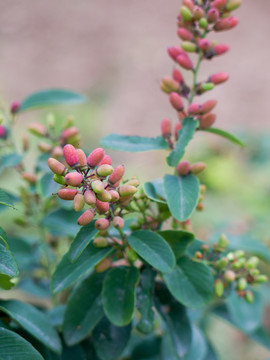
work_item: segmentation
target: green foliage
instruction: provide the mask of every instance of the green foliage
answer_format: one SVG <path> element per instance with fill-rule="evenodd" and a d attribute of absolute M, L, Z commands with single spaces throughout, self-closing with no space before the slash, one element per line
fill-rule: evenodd
<path fill-rule="evenodd" d="M 233 135 L 228 132 L 221 129 L 219 129 L 211 127 L 211 128 L 206 129 L 202 130 L 213 134 L 214 134 L 218 135 L 236 144 L 241 146 L 242 147 L 246 146 L 245 145 L 243 142 Z"/>

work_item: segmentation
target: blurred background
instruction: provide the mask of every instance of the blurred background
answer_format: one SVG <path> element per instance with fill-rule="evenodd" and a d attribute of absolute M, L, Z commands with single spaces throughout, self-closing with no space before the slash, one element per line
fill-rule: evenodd
<path fill-rule="evenodd" d="M 181 4 L 180 0 L 109 1 L 77 0 L 75 4 L 72 0 L 45 1 L 25 0 L 21 2 L 13 0 L 6 1 L 0 0 L 0 104 L 7 108 L 12 100 L 21 100 L 34 91 L 52 87 L 65 88 L 86 94 L 90 101 L 85 105 L 55 109 L 56 116 L 64 119 L 71 113 L 82 134 L 82 145 L 90 150 L 97 146 L 100 138 L 112 132 L 146 136 L 158 136 L 161 118 L 169 116 L 176 121 L 176 115 L 169 104 L 167 97 L 158 89 L 161 77 L 170 75 L 174 65 L 166 51 L 167 47 L 180 44 L 176 32 L 176 17 Z M 200 239 L 205 240 L 214 234 L 225 232 L 235 235 L 250 236 L 270 245 L 269 226 L 270 192 L 270 123 L 268 113 L 270 89 L 270 72 L 268 68 L 270 49 L 268 45 L 270 0 L 253 1 L 247 0 L 235 14 L 239 19 L 239 25 L 232 31 L 217 34 L 210 39 L 231 45 L 229 53 L 203 65 L 199 78 L 204 79 L 211 73 L 225 71 L 230 74 L 230 80 L 223 85 L 217 86 L 213 93 L 202 96 L 204 100 L 214 98 L 218 99 L 216 127 L 236 133 L 246 144 L 246 148 L 242 149 L 217 137 L 199 133 L 189 148 L 186 157 L 195 161 L 205 161 L 209 167 L 201 179 L 208 187 L 205 203 L 205 212 L 194 214 L 194 227 Z M 245 359 L 250 360 L 265 359 L 270 353 L 246 338 L 237 331 L 214 319 L 208 332 L 223 360 Z M 126 163 L 130 177 L 135 174 L 143 181 L 153 180 L 168 170 L 165 163 L 165 155 L 161 152 L 140 153 L 134 154 L 111 152 L 115 163 Z M 35 111 L 20 116 L 14 133 L 18 142 L 27 125 L 34 120 L 44 121 L 47 112 Z M 14 187 L 7 172 L 1 179 L 0 185 L 9 191 Z M 32 164 L 30 160 L 28 164 L 30 171 Z"/>

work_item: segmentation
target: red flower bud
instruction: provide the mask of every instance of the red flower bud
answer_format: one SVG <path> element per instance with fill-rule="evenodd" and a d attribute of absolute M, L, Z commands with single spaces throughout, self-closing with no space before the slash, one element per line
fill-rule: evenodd
<path fill-rule="evenodd" d="M 6 139 L 7 135 L 7 129 L 2 125 L 0 125 L 0 139 Z"/>
<path fill-rule="evenodd" d="M 13 114 L 17 113 L 19 110 L 20 106 L 20 102 L 16 101 L 13 101 L 11 104 L 10 108 L 10 112 Z"/>
<path fill-rule="evenodd" d="M 178 69 L 174 69 L 172 75 L 173 79 L 179 83 L 180 84 L 184 83 L 184 79 L 182 74 L 181 73 Z"/>
<path fill-rule="evenodd" d="M 179 65 L 187 70 L 189 70 L 193 69 L 193 64 L 189 57 L 186 54 L 182 54 L 178 56 L 176 60 Z"/>
<path fill-rule="evenodd" d="M 165 138 L 169 138 L 171 135 L 171 120 L 167 119 L 169 118 L 164 118 L 161 122 L 161 132 L 163 137 Z"/>
<path fill-rule="evenodd" d="M 226 4 L 226 1 L 228 0 L 214 0 L 211 5 L 213 7 L 217 8 L 219 10 L 223 10 L 225 8 Z"/>
<path fill-rule="evenodd" d="M 95 225 L 96 229 L 101 230 L 105 230 L 109 228 L 110 224 L 109 220 L 105 218 L 101 218 L 97 220 L 96 219 Z"/>
<path fill-rule="evenodd" d="M 101 213 L 105 213 L 108 212 L 109 208 L 109 204 L 108 202 L 104 202 L 97 199 L 96 202 L 96 206 L 97 210 Z"/>
<path fill-rule="evenodd" d="M 95 213 L 92 209 L 89 209 L 87 210 L 79 217 L 77 221 L 78 225 L 83 226 L 88 224 L 94 219 Z"/>
<path fill-rule="evenodd" d="M 90 153 L 87 159 L 87 163 L 89 167 L 93 168 L 97 166 L 102 159 L 104 158 L 105 154 L 105 152 L 103 148 L 96 148 Z"/>
<path fill-rule="evenodd" d="M 196 175 L 202 172 L 206 168 L 206 164 L 202 162 L 199 162 L 192 164 L 190 168 L 190 172 L 195 175 Z"/>
<path fill-rule="evenodd" d="M 229 28 L 231 29 L 238 25 L 238 19 L 235 17 L 231 16 L 230 18 L 229 16 Z"/>
<path fill-rule="evenodd" d="M 220 84 L 228 80 L 229 76 L 229 74 L 225 72 L 220 72 L 222 73 L 217 73 L 212 75 L 209 77 L 209 81 L 215 84 L 216 85 Z"/>
<path fill-rule="evenodd" d="M 49 144 L 45 142 L 40 142 L 38 145 L 39 150 L 42 152 L 47 153 L 51 151 L 52 150 L 52 146 Z"/>
<path fill-rule="evenodd" d="M 188 8 L 188 9 L 192 11 L 194 6 L 194 4 L 193 0 L 183 0 L 182 3 L 182 4 Z"/>
<path fill-rule="evenodd" d="M 174 131 L 174 135 L 176 139 L 177 141 L 179 136 L 178 134 L 178 131 L 182 129 L 182 123 L 179 121 L 178 121 L 175 126 Z"/>
<path fill-rule="evenodd" d="M 199 48 L 203 51 L 207 51 L 207 50 L 211 49 L 212 46 L 210 41 L 209 40 L 204 38 L 205 39 L 200 39 L 198 43 Z"/>
<path fill-rule="evenodd" d="M 99 164 L 100 166 L 102 165 L 109 164 L 107 165 L 112 165 L 112 161 L 110 156 L 109 155 L 105 155 L 104 157 Z"/>
<path fill-rule="evenodd" d="M 37 180 L 37 178 L 35 174 L 27 172 L 24 172 L 20 175 L 22 175 L 23 179 L 27 181 L 27 182 L 31 184 L 35 184 Z"/>
<path fill-rule="evenodd" d="M 214 109 L 215 105 L 216 107 L 217 101 L 215 100 L 210 100 L 206 101 L 206 102 L 202 104 L 202 109 L 201 113 L 204 114 L 209 112 Z"/>
<path fill-rule="evenodd" d="M 63 175 L 65 174 L 67 170 L 65 166 L 60 162 L 57 160 L 53 158 L 49 158 L 48 161 L 48 165 L 52 172 L 59 175 Z"/>
<path fill-rule="evenodd" d="M 78 129 L 75 127 L 71 127 L 65 130 L 61 133 L 61 138 L 65 139 L 66 140 L 78 134 Z"/>
<path fill-rule="evenodd" d="M 214 7 L 213 7 L 208 11 L 207 18 L 208 22 L 211 23 L 216 23 L 218 20 L 220 16 L 219 11 Z"/>
<path fill-rule="evenodd" d="M 84 200 L 84 196 L 81 194 L 79 193 L 75 195 L 73 202 L 73 206 L 74 210 L 78 212 L 82 210 L 84 206 L 85 202 Z"/>
<path fill-rule="evenodd" d="M 70 167 L 74 167 L 79 165 L 79 158 L 76 150 L 73 145 L 69 144 L 68 144 L 64 146 L 63 151 L 64 157 L 66 162 Z"/>
<path fill-rule="evenodd" d="M 115 167 L 113 173 L 110 175 L 108 180 L 111 185 L 112 183 L 112 185 L 118 182 L 118 181 L 122 179 L 123 175 L 124 175 L 125 169 L 124 165 L 117 165 L 119 166 Z"/>
<path fill-rule="evenodd" d="M 113 226 L 118 229 L 122 229 L 124 225 L 124 219 L 119 216 L 115 216 L 113 220 Z"/>
<path fill-rule="evenodd" d="M 169 97 L 170 102 L 173 107 L 178 111 L 181 111 L 182 110 L 184 106 L 180 95 L 178 93 L 174 92 L 172 92 Z"/>
<path fill-rule="evenodd" d="M 189 162 L 187 161 L 182 161 L 177 165 L 176 170 L 178 174 L 178 175 L 182 176 L 185 176 L 189 174 L 190 170 L 191 167 Z"/>
<path fill-rule="evenodd" d="M 216 115 L 212 113 L 208 113 L 200 117 L 200 129 L 207 129 L 211 127 L 214 123 L 216 119 Z"/>
<path fill-rule="evenodd" d="M 168 49 L 168 53 L 173 60 L 176 61 L 177 57 L 185 52 L 180 48 L 178 47 L 169 47 Z"/>
<path fill-rule="evenodd" d="M 237 18 L 236 18 L 232 16 L 225 18 L 221 19 L 215 24 L 214 29 L 216 31 L 220 31 L 229 30 L 235 27 L 238 23 L 238 22 Z"/>
<path fill-rule="evenodd" d="M 91 190 L 86 190 L 84 194 L 84 198 L 85 202 L 89 205 L 94 205 L 96 202 L 96 197 L 95 193 Z"/>
<path fill-rule="evenodd" d="M 111 202 L 117 202 L 119 199 L 119 193 L 115 190 L 109 190 L 109 192 L 111 195 Z"/>
<path fill-rule="evenodd" d="M 60 189 L 57 194 L 58 194 L 58 197 L 64 200 L 73 200 L 75 196 L 78 192 L 78 190 L 74 189 L 70 189 L 64 188 L 66 189 Z"/>
<path fill-rule="evenodd" d="M 195 115 L 201 113 L 202 109 L 202 105 L 197 103 L 193 103 L 189 105 L 188 109 L 188 113 L 191 115 Z"/>
<path fill-rule="evenodd" d="M 72 173 L 67 173 L 65 176 L 65 183 L 68 185 L 72 186 L 76 186 L 80 185 L 83 179 L 83 177 L 81 173 L 75 172 L 70 172 Z"/>
<path fill-rule="evenodd" d="M 87 161 L 85 153 L 82 149 L 76 149 L 77 154 L 78 156 L 79 166 L 82 167 L 86 167 L 87 165 Z"/>
<path fill-rule="evenodd" d="M 193 37 L 193 35 L 190 31 L 185 28 L 179 28 L 177 31 L 178 36 L 183 40 L 186 41 L 192 41 Z"/>
<path fill-rule="evenodd" d="M 215 55 L 221 55 L 225 53 L 229 50 L 229 46 L 225 44 L 217 44 L 219 45 L 215 45 L 213 48 L 213 49 L 215 53 Z"/>

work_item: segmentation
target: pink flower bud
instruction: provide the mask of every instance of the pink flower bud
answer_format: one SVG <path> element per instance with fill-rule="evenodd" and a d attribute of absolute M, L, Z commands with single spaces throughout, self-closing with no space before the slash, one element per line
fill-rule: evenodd
<path fill-rule="evenodd" d="M 78 155 L 79 167 L 86 167 L 87 165 L 87 161 L 86 156 L 83 150 L 81 149 L 76 149 L 77 155 Z"/>
<path fill-rule="evenodd" d="M 66 162 L 70 167 L 74 167 L 79 165 L 79 160 L 78 155 L 76 151 L 76 150 L 73 145 L 69 144 L 68 144 L 64 146 L 63 151 L 64 157 Z"/>
<path fill-rule="evenodd" d="M 225 8 L 226 4 L 226 1 L 228 0 L 214 0 L 211 5 L 213 7 L 217 8 L 219 10 L 223 10 Z"/>
<path fill-rule="evenodd" d="M 231 16 L 230 18 L 229 16 L 229 28 L 231 29 L 238 25 L 238 19 L 235 17 Z"/>
<path fill-rule="evenodd" d="M 11 104 L 10 108 L 10 112 L 13 114 L 17 113 L 19 110 L 20 106 L 20 102 L 16 101 L 13 101 Z"/>
<path fill-rule="evenodd" d="M 198 103 L 193 103 L 189 105 L 188 110 L 189 115 L 195 115 L 201 113 L 202 109 L 202 105 Z"/>
<path fill-rule="evenodd" d="M 57 160 L 53 158 L 49 158 L 48 161 L 48 165 L 52 172 L 59 175 L 63 175 L 65 174 L 67 170 L 65 166 L 60 162 Z"/>
<path fill-rule="evenodd" d="M 217 73 L 212 75 L 209 77 L 209 81 L 215 84 L 216 85 L 220 84 L 228 80 L 229 76 L 229 74 L 225 72 L 220 72 L 222 73 Z"/>
<path fill-rule="evenodd" d="M 179 134 L 178 136 L 178 131 L 182 129 L 182 123 L 179 121 L 178 121 L 175 126 L 174 131 L 174 135 L 176 140 L 178 140 Z"/>
<path fill-rule="evenodd" d="M 109 190 L 109 192 L 111 196 L 111 202 L 117 202 L 119 199 L 119 193 L 115 190 Z"/>
<path fill-rule="evenodd" d="M 174 69 L 172 75 L 173 79 L 180 84 L 184 83 L 184 79 L 182 74 L 181 73 L 178 69 Z"/>
<path fill-rule="evenodd" d="M 190 170 L 191 167 L 189 162 L 187 161 L 182 161 L 177 165 L 176 170 L 178 174 L 178 175 L 182 176 L 185 176 L 189 174 Z"/>
<path fill-rule="evenodd" d="M 199 48 L 203 51 L 207 51 L 207 50 L 211 49 L 212 46 L 210 41 L 208 39 L 204 38 L 205 39 L 200 39 L 198 43 Z"/>
<path fill-rule="evenodd" d="M 84 206 L 85 202 L 84 200 L 84 196 L 81 194 L 79 193 L 75 195 L 73 202 L 73 207 L 76 212 L 78 212 L 82 210 Z"/>
<path fill-rule="evenodd" d="M 97 210 L 101 213 L 105 213 L 109 211 L 109 204 L 108 202 L 104 202 L 97 199 L 96 202 L 96 206 Z"/>
<path fill-rule="evenodd" d="M 72 186 L 76 186 L 80 185 L 83 179 L 83 177 L 81 173 L 75 172 L 70 172 L 72 173 L 67 173 L 65 176 L 65 183 L 68 185 Z"/>
<path fill-rule="evenodd" d="M 181 112 L 178 112 L 178 118 L 181 123 L 182 119 L 183 121 L 186 116 L 187 118 L 187 114 L 186 111 L 182 110 Z"/>
<path fill-rule="evenodd" d="M 206 168 L 206 164 L 202 162 L 198 162 L 191 165 L 190 171 L 192 174 L 196 175 L 202 172 Z"/>
<path fill-rule="evenodd" d="M 193 17 L 195 20 L 199 20 L 203 17 L 205 13 L 203 9 L 201 7 L 197 6 L 196 5 L 193 9 Z"/>
<path fill-rule="evenodd" d="M 113 173 L 110 175 L 108 180 L 111 185 L 112 183 L 112 185 L 118 182 L 118 181 L 122 179 L 123 175 L 124 175 L 125 169 L 124 165 L 117 165 L 119 166 L 115 167 Z"/>
<path fill-rule="evenodd" d="M 78 225 L 83 226 L 89 224 L 94 218 L 95 214 L 93 210 L 91 209 L 86 210 L 80 217 L 79 217 L 77 221 Z"/>
<path fill-rule="evenodd" d="M 104 157 L 99 164 L 100 165 L 106 165 L 104 164 L 112 165 L 112 161 L 110 156 L 109 155 L 105 155 Z"/>
<path fill-rule="evenodd" d="M 106 177 L 112 174 L 113 170 L 114 170 L 112 166 L 107 164 L 102 164 L 104 165 L 101 165 L 97 168 L 96 172 L 97 176 L 102 177 Z"/>
<path fill-rule="evenodd" d="M 187 7 L 190 11 L 192 11 L 194 6 L 194 1 L 192 0 L 183 0 L 182 3 L 183 5 Z"/>
<path fill-rule="evenodd" d="M 124 185 L 120 186 L 118 190 L 120 197 L 124 197 L 134 195 L 137 191 L 138 189 L 135 187 L 131 185 Z"/>
<path fill-rule="evenodd" d="M 203 102 L 202 109 L 201 113 L 204 114 L 209 112 L 214 109 L 215 105 L 216 107 L 217 101 L 215 100 L 210 100 L 206 101 L 204 104 Z"/>
<path fill-rule="evenodd" d="M 229 30 L 235 27 L 238 23 L 238 22 L 237 18 L 236 18 L 232 16 L 225 18 L 221 19 L 215 24 L 214 29 L 216 31 L 220 31 Z"/>
<path fill-rule="evenodd" d="M 23 179 L 27 181 L 29 183 L 33 185 L 34 184 L 37 182 L 37 176 L 35 174 L 27 172 L 24 172 L 20 175 L 22 175 Z"/>
<path fill-rule="evenodd" d="M 214 123 L 216 120 L 216 115 L 212 113 L 208 113 L 200 117 L 200 128 L 203 129 L 207 129 L 211 127 Z"/>
<path fill-rule="evenodd" d="M 109 220 L 105 218 L 101 218 L 97 220 L 96 219 L 95 225 L 96 229 L 101 230 L 105 230 L 109 228 L 110 224 Z"/>
<path fill-rule="evenodd" d="M 113 220 L 113 226 L 118 229 L 122 229 L 124 225 L 124 219 L 119 216 L 115 216 Z"/>
<path fill-rule="evenodd" d="M 229 46 L 225 44 L 217 44 L 219 45 L 215 45 L 213 48 L 213 51 L 214 49 L 216 55 L 221 55 L 225 53 L 229 50 Z"/>
<path fill-rule="evenodd" d="M 91 190 L 86 190 L 84 194 L 84 198 L 85 202 L 89 205 L 94 205 L 96 202 L 96 197 L 95 193 Z"/>
<path fill-rule="evenodd" d="M 57 159 L 58 158 L 62 157 L 63 155 L 63 150 L 61 146 L 57 146 L 53 148 L 51 154 L 52 157 Z"/>
<path fill-rule="evenodd" d="M 104 191 L 98 194 L 97 195 L 98 200 L 99 200 L 105 203 L 110 202 L 111 202 L 112 198 L 112 197 L 109 191 L 105 190 L 102 190 Z"/>
<path fill-rule="evenodd" d="M 70 138 L 73 137 L 73 136 L 78 134 L 78 129 L 75 127 L 71 127 L 65 130 L 61 133 L 61 138 L 65 139 L 65 140 Z"/>
<path fill-rule="evenodd" d="M 102 159 L 104 158 L 105 154 L 105 152 L 103 148 L 96 148 L 90 153 L 87 159 L 87 163 L 89 167 L 93 168 L 97 166 Z"/>
<path fill-rule="evenodd" d="M 51 151 L 52 150 L 52 146 L 49 144 L 45 142 L 40 142 L 38 145 L 39 150 L 42 152 L 47 153 Z"/>
<path fill-rule="evenodd" d="M 104 259 L 98 263 L 95 267 L 95 271 L 98 273 L 100 273 L 104 272 L 109 269 L 112 265 L 112 263 L 111 259 L 107 258 Z"/>
<path fill-rule="evenodd" d="M 58 194 L 58 197 L 64 200 L 73 200 L 75 196 L 78 192 L 78 190 L 74 189 L 70 189 L 64 188 L 66 189 L 60 189 L 57 194 Z"/>
<path fill-rule="evenodd" d="M 219 11 L 214 7 L 213 7 L 208 11 L 207 16 L 207 18 L 208 22 L 213 24 L 217 22 L 220 16 Z"/>
<path fill-rule="evenodd" d="M 183 108 L 184 107 L 183 104 L 181 97 L 178 93 L 174 92 L 172 92 L 169 97 L 170 102 L 173 107 L 178 111 L 181 111 Z"/>
<path fill-rule="evenodd" d="M 169 138 L 171 135 L 171 120 L 167 118 L 164 118 L 161 122 L 161 131 L 162 137 L 167 138 Z"/>
<path fill-rule="evenodd" d="M 2 125 L 0 125 L 0 139 L 6 139 L 7 135 L 7 131 L 6 127 L 5 127 Z"/>
<path fill-rule="evenodd" d="M 178 47 L 169 47 L 168 49 L 168 53 L 173 60 L 176 61 L 177 57 L 185 52 L 180 48 Z"/>
<path fill-rule="evenodd" d="M 186 41 L 192 41 L 193 39 L 193 35 L 190 31 L 185 28 L 179 28 L 177 31 L 178 36 L 183 40 Z"/>
<path fill-rule="evenodd" d="M 46 136 L 47 132 L 47 131 L 46 127 L 42 124 L 36 122 L 31 124 L 28 127 L 29 132 L 37 136 L 41 136 L 42 137 Z"/>
<path fill-rule="evenodd" d="M 179 65 L 187 70 L 189 70 L 193 69 L 193 64 L 190 58 L 185 54 L 182 54 L 178 56 L 176 60 Z"/>

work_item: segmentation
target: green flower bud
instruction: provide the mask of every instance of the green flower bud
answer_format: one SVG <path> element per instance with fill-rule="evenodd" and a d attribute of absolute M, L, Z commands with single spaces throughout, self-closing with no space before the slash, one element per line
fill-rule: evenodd
<path fill-rule="evenodd" d="M 213 83 L 209 82 L 201 84 L 201 89 L 204 91 L 208 91 L 212 90 L 215 86 Z"/>
<path fill-rule="evenodd" d="M 73 202 L 73 206 L 74 210 L 78 212 L 82 210 L 84 206 L 85 202 L 84 200 L 84 196 L 83 195 L 78 193 L 78 194 L 75 195 Z"/>
<path fill-rule="evenodd" d="M 226 4 L 226 10 L 231 11 L 235 10 L 241 6 L 242 0 L 228 0 Z"/>
<path fill-rule="evenodd" d="M 262 274 L 263 275 L 258 275 L 255 279 L 256 283 L 263 283 L 268 281 L 268 277 L 267 276 Z"/>
<path fill-rule="evenodd" d="M 104 185 L 102 181 L 98 180 L 95 180 L 91 182 L 91 186 L 93 190 L 96 194 L 99 194 L 103 192 L 104 190 Z"/>
<path fill-rule="evenodd" d="M 228 260 L 225 256 L 224 258 L 221 258 L 217 263 L 217 267 L 220 269 L 224 269 L 228 264 Z"/>
<path fill-rule="evenodd" d="M 65 185 L 65 181 L 64 176 L 58 175 L 59 174 L 54 174 L 53 179 L 56 183 L 63 185 Z"/>
<path fill-rule="evenodd" d="M 215 281 L 214 288 L 215 293 L 218 297 L 222 297 L 222 296 L 224 292 L 224 285 L 222 281 L 222 280 L 219 279 Z"/>
<path fill-rule="evenodd" d="M 229 242 L 225 234 L 221 234 L 217 244 L 218 247 L 225 248 L 228 246 Z"/>
<path fill-rule="evenodd" d="M 197 45 L 190 41 L 183 41 L 181 45 L 182 49 L 188 52 L 196 52 L 197 48 Z"/>
<path fill-rule="evenodd" d="M 97 194 L 98 201 L 99 200 L 103 202 L 110 202 L 112 199 L 112 197 L 109 191 L 105 190 L 101 191 L 103 192 Z"/>
<path fill-rule="evenodd" d="M 259 261 L 258 257 L 254 256 L 249 259 L 248 260 L 246 263 L 245 267 L 248 269 L 255 269 L 258 265 Z"/>
<path fill-rule="evenodd" d="M 129 261 L 133 263 L 134 262 L 138 259 L 138 255 L 137 254 L 133 249 L 129 248 L 126 250 L 126 254 L 127 256 Z"/>
<path fill-rule="evenodd" d="M 244 278 L 240 278 L 238 281 L 237 287 L 239 291 L 240 290 L 241 292 L 241 290 L 245 290 L 247 286 L 247 280 Z"/>
<path fill-rule="evenodd" d="M 104 165 L 99 166 L 96 171 L 97 176 L 102 177 L 106 177 L 112 174 L 114 169 L 113 168 L 112 166 L 107 164 L 102 164 Z"/>
<path fill-rule="evenodd" d="M 253 303 L 254 299 L 254 295 L 252 291 L 248 290 L 245 292 L 245 297 L 244 295 L 245 300 L 249 303 Z"/>
<path fill-rule="evenodd" d="M 121 186 L 120 186 L 118 190 L 119 194 L 121 197 L 125 197 L 133 195 L 137 192 L 138 189 L 135 187 L 131 185 L 123 185 Z"/>
<path fill-rule="evenodd" d="M 186 6 L 182 6 L 180 10 L 180 13 L 183 19 L 183 20 L 188 22 L 192 20 L 193 18 L 193 16 L 191 12 Z"/>
<path fill-rule="evenodd" d="M 251 269 L 250 272 L 250 274 L 254 277 L 258 276 L 260 273 L 261 272 L 257 269 Z"/>
<path fill-rule="evenodd" d="M 208 25 L 208 22 L 206 18 L 201 18 L 199 21 L 199 26 L 204 29 L 207 29 Z"/>
<path fill-rule="evenodd" d="M 234 252 L 236 258 L 240 259 L 241 258 L 245 256 L 245 252 L 242 250 L 238 250 Z"/>
<path fill-rule="evenodd" d="M 103 248 L 107 247 L 109 243 L 107 238 L 103 237 L 98 237 L 94 239 L 93 243 L 95 247 L 99 248 Z"/>

